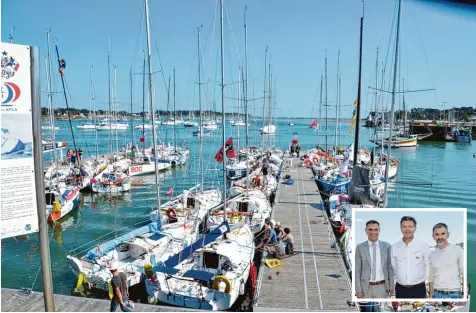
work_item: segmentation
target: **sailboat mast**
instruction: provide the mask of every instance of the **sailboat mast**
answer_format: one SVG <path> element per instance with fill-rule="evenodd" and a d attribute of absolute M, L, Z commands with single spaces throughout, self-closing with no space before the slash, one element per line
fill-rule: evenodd
<path fill-rule="evenodd" d="M 145 145 L 146 147 L 145 138 L 145 97 L 145 70 L 146 72 L 145 65 L 145 56 L 144 54 L 143 65 L 143 74 L 142 72 L 143 80 L 143 103 L 142 118 L 143 122 L 142 129 L 143 147 L 143 156 L 145 156 Z"/>
<path fill-rule="evenodd" d="M 176 141 L 176 99 L 175 94 L 176 96 L 175 81 L 175 66 L 173 69 L 173 96 L 174 114 L 174 124 L 173 133 L 174 147 L 174 151 L 175 151 L 177 146 Z"/>
<path fill-rule="evenodd" d="M 171 82 L 171 78 L 170 75 L 168 79 L 167 96 L 167 125 L 170 118 L 170 113 L 169 109 L 170 105 L 170 92 Z M 167 130 L 168 130 L 167 128 L 165 133 L 166 135 L 165 142 L 169 141 L 168 140 L 168 134 Z M 175 121 L 175 115 L 174 117 L 174 123 Z"/>
<path fill-rule="evenodd" d="M 392 143 L 392 132 L 394 121 L 394 111 L 396 91 L 397 73 L 399 45 L 400 22 L 401 12 L 401 0 L 399 0 L 396 33 L 395 52 L 394 65 L 393 80 L 392 95 L 392 99 L 390 117 L 390 124 L 388 146 L 388 154 L 386 157 L 385 178 L 384 201 L 383 207 L 387 207 L 388 201 L 388 176 L 390 164 L 390 155 Z"/>
<path fill-rule="evenodd" d="M 339 99 L 339 77 L 340 57 L 340 51 L 339 49 L 337 56 L 337 89 L 336 96 L 337 94 L 336 103 L 336 111 L 335 109 L 336 117 L 335 133 L 334 150 L 337 151 L 338 141 L 337 143 L 338 138 L 337 134 L 338 130 L 338 119 Z"/>
<path fill-rule="evenodd" d="M 248 87 L 248 70 L 247 49 L 247 32 L 246 15 L 247 7 L 245 4 L 244 16 L 244 20 L 245 40 L 245 65 L 244 63 L 245 69 L 244 90 L 244 107 L 245 116 L 246 138 L 245 140 L 246 150 L 248 154 L 249 143 L 249 139 L 248 118 L 248 99 L 247 95 Z M 248 174 L 246 179 L 247 185 L 248 187 Z"/>
<path fill-rule="evenodd" d="M 328 113 L 327 90 L 327 50 L 325 53 L 325 105 L 326 125 L 325 144 L 325 151 L 327 154 L 328 150 Z M 326 156 L 325 160 L 326 160 L 325 164 L 329 163 L 328 162 L 328 158 Z"/>
<path fill-rule="evenodd" d="M 264 150 L 264 135 L 265 119 L 265 115 L 266 97 L 266 93 L 267 75 L 267 58 L 268 46 L 266 46 L 265 54 L 264 73 L 264 81 L 263 98 L 262 117 L 262 129 L 261 148 L 263 152 Z"/>
<path fill-rule="evenodd" d="M 271 68 L 271 64 L 269 64 L 269 82 L 268 87 L 269 85 L 268 102 L 268 149 L 270 149 L 270 137 L 271 119 L 271 112 L 272 94 L 272 79 Z"/>
<path fill-rule="evenodd" d="M 377 91 L 378 85 L 378 61 L 379 49 L 377 45 L 376 60 L 376 62 L 375 67 L 376 65 L 375 74 L 376 75 L 375 82 L 375 116 L 374 121 L 375 125 L 374 130 L 374 141 L 373 152 L 374 158 L 376 153 L 377 137 L 377 127 L 378 107 L 378 89 Z"/>
<path fill-rule="evenodd" d="M 323 97 L 323 76 L 321 73 L 320 82 L 320 93 L 319 110 L 319 119 L 323 118 L 322 117 L 322 113 Z M 318 140 L 319 142 L 319 138 L 318 136 Z"/>
<path fill-rule="evenodd" d="M 93 66 L 91 66 L 90 69 L 91 86 L 92 98 L 92 103 L 94 112 L 95 120 L 95 125 L 96 123 L 96 116 L 95 97 L 94 85 L 93 74 Z M 95 127 L 96 150 L 96 160 L 98 160 L 98 137 L 97 130 Z"/>
<path fill-rule="evenodd" d="M 119 110 L 119 106 L 117 96 L 117 69 L 115 65 L 114 66 L 114 100 L 115 122 L 115 137 L 116 147 L 116 151 L 117 155 L 119 153 L 119 149 L 118 144 L 119 143 L 118 136 L 118 126 Z"/>
<path fill-rule="evenodd" d="M 112 154 L 113 149 L 112 138 L 112 124 L 111 117 L 112 119 L 111 96 L 111 88 L 110 61 L 110 37 L 109 39 L 108 58 L 108 88 L 109 116 L 109 134 L 110 148 L 109 150 Z"/>
<path fill-rule="evenodd" d="M 131 144 L 133 147 L 134 143 L 134 130 L 132 117 L 133 115 L 133 110 L 132 106 L 133 104 L 133 100 L 132 77 L 132 67 L 130 70 L 130 118 L 131 134 L 132 140 Z"/>
<path fill-rule="evenodd" d="M 223 154 L 223 196 L 224 206 L 223 204 L 224 219 L 226 216 L 226 200 L 227 202 L 226 193 L 227 195 L 226 188 L 227 179 L 226 174 L 226 165 L 227 161 L 226 154 L 226 148 L 225 127 L 226 129 L 225 116 L 224 83 L 224 15 L 224 9 L 223 0 L 220 0 L 220 12 L 221 34 L 221 92 L 222 114 L 222 126 Z"/>
<path fill-rule="evenodd" d="M 68 102 L 66 94 L 65 86 L 64 81 L 64 77 L 62 73 L 60 73 L 62 84 L 64 97 L 65 99 L 65 103 L 67 108 L 69 124 L 71 132 L 73 143 L 74 151 L 77 151 L 76 143 L 73 130 L 71 118 L 69 108 Z M 59 55 L 59 51 L 57 45 L 56 46 L 55 45 L 58 62 L 59 68 L 61 68 L 61 63 Z"/>
<path fill-rule="evenodd" d="M 201 99 L 202 101 L 201 92 L 201 56 L 200 37 L 200 33 L 203 26 L 201 25 L 197 28 L 198 36 L 198 73 L 199 95 L 199 110 L 200 114 L 199 119 L 199 125 L 200 133 L 199 131 L 200 143 L 199 159 L 200 181 L 200 190 L 203 194 L 204 174 L 204 170 L 203 172 L 204 167 L 203 160 L 203 136 L 202 113 L 202 104 Z"/>
<path fill-rule="evenodd" d="M 148 0 L 145 0 L 146 27 L 147 33 L 147 40 L 148 58 L 148 62 L 149 88 L 149 97 L 150 105 L 152 113 L 152 136 L 153 142 L 154 156 L 153 161 L 154 159 L 155 175 L 156 185 L 157 203 L 159 209 L 161 205 L 160 193 L 160 189 L 158 169 L 157 159 L 156 154 L 157 156 L 157 146 L 155 126 L 155 108 L 153 99 L 152 95 L 152 72 L 151 57 L 150 34 L 149 15 Z"/>
<path fill-rule="evenodd" d="M 362 57 L 363 35 L 363 22 L 364 18 L 362 15 L 360 22 L 360 41 L 359 64 L 359 68 L 358 89 L 356 114 L 355 127 L 355 135 L 354 156 L 353 165 L 356 166 L 358 160 L 359 140 L 359 131 L 360 115 L 361 97 L 361 93 L 362 61 Z"/>
<path fill-rule="evenodd" d="M 51 68 L 50 35 L 50 30 L 48 30 L 47 33 L 47 37 L 48 53 L 46 65 L 47 69 L 46 70 L 47 79 L 48 97 L 48 102 L 50 113 L 50 124 L 52 128 L 52 139 L 54 144 L 53 145 L 53 159 L 56 165 L 57 163 L 56 150 L 56 146 L 55 133 L 54 112 L 52 101 L 52 97 L 51 74 Z"/>

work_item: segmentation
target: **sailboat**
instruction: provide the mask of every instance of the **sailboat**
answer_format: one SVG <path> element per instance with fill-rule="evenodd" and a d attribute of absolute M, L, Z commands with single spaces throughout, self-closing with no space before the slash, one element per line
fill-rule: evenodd
<path fill-rule="evenodd" d="M 253 234 L 247 224 L 239 223 L 231 230 L 227 220 L 209 233 L 204 235 L 193 244 L 163 263 L 157 263 L 150 278 L 145 281 L 146 288 L 148 295 L 149 303 L 158 303 L 158 301 L 177 306 L 213 310 L 225 310 L 231 308 L 239 296 L 244 294 L 246 281 L 252 272 L 254 252 Z M 223 0 L 220 1 L 221 38 L 221 65 L 222 73 L 221 77 L 222 95 L 222 134 L 225 139 L 224 80 L 224 60 L 223 15 L 224 11 Z M 226 157 L 223 155 L 223 174 L 224 194 L 223 199 L 226 203 Z M 223 208 L 223 215 L 227 215 L 225 202 Z M 225 154 L 225 140 L 223 140 L 223 154 Z"/>

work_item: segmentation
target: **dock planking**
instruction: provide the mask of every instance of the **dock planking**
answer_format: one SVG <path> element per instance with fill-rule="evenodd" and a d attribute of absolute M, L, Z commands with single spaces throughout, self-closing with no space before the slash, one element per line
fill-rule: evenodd
<path fill-rule="evenodd" d="M 253 307 L 253 311 L 299 310 L 316 311 L 356 311 L 356 307 L 349 307 L 346 301 L 351 300 L 351 283 L 338 247 L 334 245 L 335 237 L 328 223 L 328 219 L 325 211 L 318 209 L 316 205 L 322 201 L 309 169 L 298 166 L 299 160 L 293 159 L 293 165 L 282 175 L 289 174 L 294 181 L 293 185 L 280 184 L 275 207 L 273 213 L 274 219 L 284 227 L 289 227 L 294 238 L 294 247 L 296 254 L 281 260 L 281 266 L 271 269 L 264 264 L 261 266 L 258 281 L 257 297 Z"/>
<path fill-rule="evenodd" d="M 32 292 L 28 295 L 16 289 L 1 288 L 1 312 L 45 312 L 43 293 L 39 292 Z M 61 295 L 54 295 L 55 312 L 110 312 L 110 300 Z M 134 303 L 134 307 L 132 310 L 135 312 L 183 312 L 185 308 L 177 307 Z M 186 311 L 200 311 L 186 308 Z M 120 311 L 119 307 L 116 311 Z"/>

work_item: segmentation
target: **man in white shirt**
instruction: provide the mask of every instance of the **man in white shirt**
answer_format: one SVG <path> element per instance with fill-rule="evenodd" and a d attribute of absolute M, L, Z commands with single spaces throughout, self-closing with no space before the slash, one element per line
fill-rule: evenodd
<path fill-rule="evenodd" d="M 449 233 L 447 225 L 443 223 L 438 223 L 433 228 L 433 238 L 436 242 L 438 246 L 438 249 L 432 252 L 429 259 L 430 264 L 429 279 L 429 291 L 432 298 L 440 298 L 461 299 L 462 295 L 461 291 L 462 289 L 464 273 L 464 255 L 463 250 L 460 246 L 448 243 Z"/>
<path fill-rule="evenodd" d="M 406 298 L 410 299 L 423 298 L 427 298 L 426 286 L 425 282 L 427 278 L 427 269 L 429 260 L 429 256 L 431 252 L 427 243 L 418 240 L 413 237 L 416 230 L 417 224 L 416 220 L 412 217 L 408 216 L 403 216 L 400 222 L 400 226 L 403 236 L 402 240 L 397 242 L 392 245 L 392 265 L 394 269 L 396 284 L 395 288 L 396 294 L 396 298 Z"/>
<path fill-rule="evenodd" d="M 394 284 L 394 277 L 393 268 L 391 262 L 391 244 L 378 240 L 380 230 L 378 221 L 371 220 L 366 223 L 366 232 L 368 240 L 358 245 L 356 250 L 355 267 L 355 286 L 357 298 L 370 298 L 377 299 L 388 298 L 393 294 Z"/>

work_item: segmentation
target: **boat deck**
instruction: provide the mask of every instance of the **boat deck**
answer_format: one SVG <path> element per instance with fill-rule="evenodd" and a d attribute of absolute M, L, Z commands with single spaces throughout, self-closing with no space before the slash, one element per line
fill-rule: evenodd
<path fill-rule="evenodd" d="M 277 202 L 273 213 L 275 221 L 280 222 L 283 227 L 289 227 L 294 238 L 294 249 L 296 254 L 281 260 L 281 266 L 271 269 L 264 264 L 261 267 L 257 284 L 257 293 L 254 300 L 253 311 L 291 311 L 295 310 L 320 311 L 357 311 L 355 307 L 347 305 L 351 298 L 351 282 L 338 246 L 334 244 L 336 240 L 329 224 L 326 212 L 318 208 L 317 204 L 322 201 L 311 172 L 308 168 L 298 166 L 300 159 L 293 159 L 292 164 L 288 170 L 283 171 L 282 176 L 289 174 L 294 181 L 293 185 L 280 184 L 277 196 Z"/>
<path fill-rule="evenodd" d="M 45 312 L 43 293 L 37 292 L 33 292 L 29 295 L 23 293 L 19 290 L 15 289 L 1 288 L 1 308 L 2 312 Z M 110 300 L 97 299 L 62 295 L 54 295 L 54 299 L 55 311 L 72 312 L 106 312 L 110 311 Z M 144 304 L 134 303 L 134 307 L 132 310 L 135 312 L 184 312 L 183 308 L 177 307 Z M 198 311 L 200 310 L 187 309 L 187 311 Z M 116 311 L 120 311 L 119 307 Z"/>

